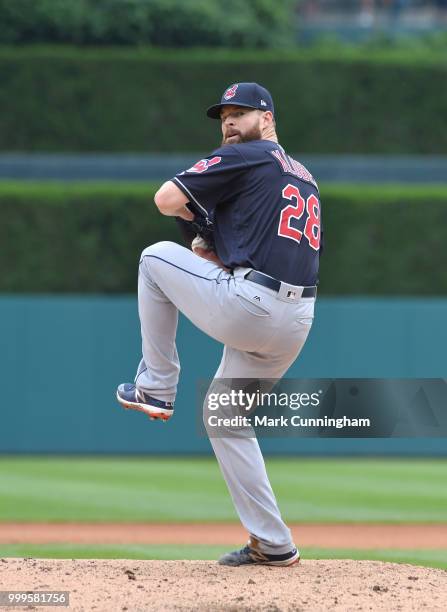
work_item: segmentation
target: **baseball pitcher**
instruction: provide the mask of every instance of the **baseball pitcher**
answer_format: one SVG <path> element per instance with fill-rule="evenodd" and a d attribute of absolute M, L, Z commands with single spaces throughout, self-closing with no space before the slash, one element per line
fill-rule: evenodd
<path fill-rule="evenodd" d="M 175 340 L 179 310 L 201 330 L 224 345 L 222 359 L 214 379 L 280 379 L 301 352 L 313 322 L 322 239 L 320 198 L 316 182 L 304 166 L 290 156 L 278 142 L 273 101 L 269 91 L 255 83 L 235 83 L 226 89 L 219 103 L 208 108 L 207 116 L 221 122 L 222 146 L 163 184 L 155 195 L 155 203 L 162 214 L 178 218 L 184 233 L 192 243 L 192 250 L 171 242 L 159 242 L 143 250 L 139 266 L 138 300 L 142 339 L 142 358 L 138 367 L 134 384 L 120 384 L 116 398 L 124 407 L 143 412 L 153 419 L 167 420 L 172 417 L 180 369 Z M 240 519 L 249 534 L 248 544 L 241 549 L 224 555 L 218 563 L 233 566 L 256 564 L 287 566 L 299 561 L 299 553 L 282 518 L 266 472 L 264 461 L 255 436 L 232 436 L 230 431 L 228 437 L 209 437 Z"/>

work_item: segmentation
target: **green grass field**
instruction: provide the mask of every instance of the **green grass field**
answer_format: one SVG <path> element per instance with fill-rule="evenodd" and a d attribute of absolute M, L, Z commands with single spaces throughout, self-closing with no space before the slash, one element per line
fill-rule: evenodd
<path fill-rule="evenodd" d="M 238 520 L 216 462 L 211 458 L 82 458 L 2 457 L 0 461 L 0 521 L 32 521 L 53 522 L 76 521 L 116 521 L 208 522 Z M 326 522 L 441 523 L 447 521 L 447 460 L 341 459 L 281 459 L 268 459 L 267 467 L 283 515 L 288 522 Z"/>
<path fill-rule="evenodd" d="M 192 522 L 238 521 L 214 458 L 82 458 L 2 457 L 0 461 L 0 521 L 61 522 L 67 521 L 92 522 L 135 522 L 139 521 Z M 326 522 L 441 523 L 447 521 L 446 460 L 342 459 L 281 459 L 267 460 L 268 471 L 284 517 L 290 522 Z M 225 546 L 76 545 L 71 544 L 31 545 L 26 544 L 0 545 L 0 556 L 64 558 L 191 559 L 215 559 L 230 547 L 241 544 L 236 542 Z M 430 566 L 447 569 L 447 550 L 362 550 L 305 548 L 301 550 L 303 558 L 342 558 L 380 560 Z"/>

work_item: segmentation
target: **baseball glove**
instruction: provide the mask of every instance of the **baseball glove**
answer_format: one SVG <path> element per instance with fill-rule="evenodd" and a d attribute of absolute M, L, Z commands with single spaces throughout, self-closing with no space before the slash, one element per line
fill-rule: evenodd
<path fill-rule="evenodd" d="M 189 247 L 196 236 L 200 236 L 208 245 L 210 249 L 215 250 L 214 235 L 214 227 L 212 221 L 202 214 L 197 212 L 197 210 L 188 203 L 187 206 L 195 215 L 194 221 L 187 221 L 179 217 L 175 217 L 183 238 L 188 247 Z"/>

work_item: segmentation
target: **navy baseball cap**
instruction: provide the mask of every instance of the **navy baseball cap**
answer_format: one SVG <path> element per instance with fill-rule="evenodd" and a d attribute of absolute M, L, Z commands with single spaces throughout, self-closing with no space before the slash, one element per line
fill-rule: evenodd
<path fill-rule="evenodd" d="M 207 116 L 216 119 L 220 119 L 220 112 L 222 107 L 226 105 L 235 105 L 257 109 L 264 111 L 271 111 L 274 115 L 274 107 L 272 97 L 268 90 L 256 83 L 235 83 L 227 88 L 223 94 L 220 103 L 209 107 L 207 110 Z"/>

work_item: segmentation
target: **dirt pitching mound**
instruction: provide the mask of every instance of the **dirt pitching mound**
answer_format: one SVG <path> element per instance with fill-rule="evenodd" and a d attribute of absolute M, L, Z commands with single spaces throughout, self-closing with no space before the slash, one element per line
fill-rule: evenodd
<path fill-rule="evenodd" d="M 306 560 L 289 568 L 252 567 L 228 568 L 209 561 L 60 560 L 21 559 L 9 558 L 0 561 L 1 589 L 6 590 L 70 591 L 70 610 L 105 612 L 126 610 L 130 612 L 151 610 L 262 611 L 330 610 L 350 611 L 366 610 L 401 611 L 425 609 L 429 611 L 445 610 L 447 598 L 447 573 L 443 570 L 380 562 L 341 560 Z M 52 610 L 65 608 L 39 607 L 35 610 Z"/>

